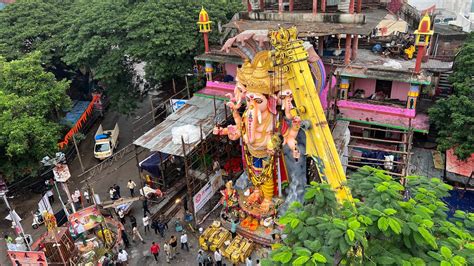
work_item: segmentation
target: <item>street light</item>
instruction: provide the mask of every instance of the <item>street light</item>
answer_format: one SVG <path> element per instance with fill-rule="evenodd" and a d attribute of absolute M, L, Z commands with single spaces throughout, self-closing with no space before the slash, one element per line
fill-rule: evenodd
<path fill-rule="evenodd" d="M 8 199 L 6 193 L 8 192 L 8 188 L 6 183 L 3 179 L 3 177 L 0 173 L 0 196 L 2 197 L 9 212 L 9 215 L 11 219 L 14 224 L 18 228 L 20 232 L 20 236 L 22 237 L 25 244 L 27 248 L 27 250 L 31 250 L 29 241 L 28 240 L 25 234 L 22 226 L 20 220 L 17 219 L 17 217 L 16 212 L 12 211 L 12 209 L 8 201 Z"/>

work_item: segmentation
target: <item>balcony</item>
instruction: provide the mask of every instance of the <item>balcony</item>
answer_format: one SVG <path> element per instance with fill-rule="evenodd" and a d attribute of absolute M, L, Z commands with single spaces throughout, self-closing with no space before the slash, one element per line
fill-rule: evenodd
<path fill-rule="evenodd" d="M 337 105 L 339 108 L 343 108 L 355 110 L 374 112 L 380 114 L 384 114 L 402 117 L 410 118 L 414 118 L 417 112 L 413 109 L 407 109 L 397 104 L 392 104 L 388 102 L 375 101 L 371 100 L 353 98 L 348 100 L 338 100 Z"/>

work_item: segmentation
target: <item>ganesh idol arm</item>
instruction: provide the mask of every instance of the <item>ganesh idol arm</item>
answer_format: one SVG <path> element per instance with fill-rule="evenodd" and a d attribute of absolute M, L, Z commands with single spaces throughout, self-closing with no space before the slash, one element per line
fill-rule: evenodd
<path fill-rule="evenodd" d="M 292 119 L 291 127 L 288 130 L 284 136 L 284 143 L 282 144 L 287 144 L 289 148 L 293 151 L 293 157 L 298 159 L 300 155 L 297 147 L 297 143 L 296 138 L 300 129 L 301 121 L 300 117 L 298 116 L 297 116 Z"/>
<path fill-rule="evenodd" d="M 213 132 L 214 135 L 220 135 L 222 136 L 227 135 L 230 140 L 236 140 L 240 138 L 241 134 L 241 133 L 238 126 L 234 125 L 230 125 L 226 127 L 217 127 L 219 126 L 214 127 Z"/>

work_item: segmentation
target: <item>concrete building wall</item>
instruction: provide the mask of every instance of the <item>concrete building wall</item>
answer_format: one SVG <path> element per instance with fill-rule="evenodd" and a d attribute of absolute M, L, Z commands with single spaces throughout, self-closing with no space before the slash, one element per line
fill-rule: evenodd
<path fill-rule="evenodd" d="M 354 87 L 351 91 L 352 93 L 359 89 L 363 89 L 365 92 L 365 97 L 368 97 L 374 93 L 375 93 L 376 84 L 376 80 L 374 79 L 367 79 L 357 78 L 354 83 Z"/>
<path fill-rule="evenodd" d="M 402 101 L 406 101 L 407 100 L 407 96 L 410 88 L 410 84 L 405 82 L 393 81 L 392 84 L 392 88 L 390 98 L 394 99 L 398 99 Z"/>

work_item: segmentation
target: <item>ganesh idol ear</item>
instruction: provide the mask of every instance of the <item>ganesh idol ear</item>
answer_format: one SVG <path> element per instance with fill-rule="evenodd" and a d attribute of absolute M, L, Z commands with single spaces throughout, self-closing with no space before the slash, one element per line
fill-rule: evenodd
<path fill-rule="evenodd" d="M 268 98 L 268 110 L 274 115 L 278 114 L 277 113 L 277 96 L 275 95 L 270 95 Z"/>

